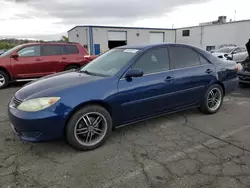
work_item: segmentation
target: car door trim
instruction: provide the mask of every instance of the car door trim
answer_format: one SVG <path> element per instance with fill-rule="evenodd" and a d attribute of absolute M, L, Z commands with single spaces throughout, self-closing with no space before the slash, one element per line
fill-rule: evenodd
<path fill-rule="evenodd" d="M 134 104 L 137 104 L 143 102 L 157 99 L 166 97 L 167 96 L 175 95 L 177 94 L 184 93 L 186 92 L 195 90 L 205 88 L 205 85 L 201 86 L 199 86 L 183 90 L 178 91 L 165 94 L 159 95 L 152 97 L 150 97 L 142 99 L 132 101 L 126 102 L 120 105 L 123 107 Z"/>

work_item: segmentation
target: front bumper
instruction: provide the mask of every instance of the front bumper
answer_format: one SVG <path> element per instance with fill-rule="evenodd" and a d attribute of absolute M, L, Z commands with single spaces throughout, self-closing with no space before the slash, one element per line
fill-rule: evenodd
<path fill-rule="evenodd" d="M 47 109 L 37 112 L 24 112 L 14 108 L 10 107 L 9 108 L 8 112 L 9 120 L 10 120 L 13 131 L 22 139 L 26 141 L 34 142 L 41 141 L 45 141 L 58 139 L 63 137 L 64 133 L 64 127 L 65 123 L 64 118 L 57 114 Z"/>

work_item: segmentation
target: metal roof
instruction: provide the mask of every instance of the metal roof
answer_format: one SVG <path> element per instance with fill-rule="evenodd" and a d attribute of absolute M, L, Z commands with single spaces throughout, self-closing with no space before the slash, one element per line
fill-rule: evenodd
<path fill-rule="evenodd" d="M 102 28 L 117 29 L 138 29 L 153 30 L 174 30 L 176 29 L 162 28 L 155 28 L 139 27 L 130 27 L 114 26 L 110 26 L 94 25 L 79 25 L 74 27 L 67 32 L 69 32 L 73 30 L 78 27 L 87 27 L 98 28 Z"/>

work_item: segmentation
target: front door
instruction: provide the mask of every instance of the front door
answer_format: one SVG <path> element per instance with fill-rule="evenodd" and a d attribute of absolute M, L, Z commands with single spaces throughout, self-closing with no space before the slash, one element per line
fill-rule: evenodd
<path fill-rule="evenodd" d="M 140 77 L 128 79 L 123 78 L 119 81 L 118 85 L 120 104 L 121 113 L 118 113 L 123 117 L 120 117 L 121 121 L 120 124 L 128 123 L 132 121 L 138 120 L 142 118 L 160 113 L 168 108 L 172 107 L 174 105 L 175 101 L 168 100 L 168 107 L 166 105 L 167 95 L 172 92 L 172 83 L 167 77 L 169 69 L 169 63 L 168 48 L 157 48 L 149 51 L 143 54 L 135 63 L 131 68 L 135 70 L 139 69 L 143 71 L 144 75 Z"/>
<path fill-rule="evenodd" d="M 19 56 L 16 58 L 11 58 L 11 64 L 13 72 L 14 75 L 18 75 L 15 77 L 20 78 L 34 78 L 42 76 L 44 76 L 43 68 L 44 64 L 45 63 L 43 58 L 41 56 L 41 46 L 39 45 L 34 45 L 32 46 L 28 46 L 21 49 L 17 52 Z"/>

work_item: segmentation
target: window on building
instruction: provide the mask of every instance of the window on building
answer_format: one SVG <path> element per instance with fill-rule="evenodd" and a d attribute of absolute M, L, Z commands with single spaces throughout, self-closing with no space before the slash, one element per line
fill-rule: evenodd
<path fill-rule="evenodd" d="M 182 32 L 182 36 L 190 36 L 190 30 L 183 30 Z"/>
<path fill-rule="evenodd" d="M 146 74 L 147 74 L 159 72 L 166 70 L 169 70 L 169 62 L 168 49 L 166 48 L 160 48 L 158 49 L 154 49 L 149 51 L 141 56 L 140 58 L 135 64 L 132 69 L 139 69 L 143 71 L 145 75 Z"/>
<path fill-rule="evenodd" d="M 21 57 L 31 57 L 40 56 L 40 46 L 38 45 L 34 45 L 36 46 L 32 46 L 26 47 L 24 48 L 19 51 L 18 50 L 18 55 Z"/>
<path fill-rule="evenodd" d="M 61 55 L 63 51 L 63 46 L 61 45 L 43 45 L 42 51 L 42 55 L 45 56 L 57 55 Z"/>
<path fill-rule="evenodd" d="M 175 69 L 189 67 L 196 66 L 200 65 L 200 58 L 198 54 L 196 52 L 189 48 L 185 47 L 170 47 L 170 58 L 171 62 L 173 65 Z"/>

